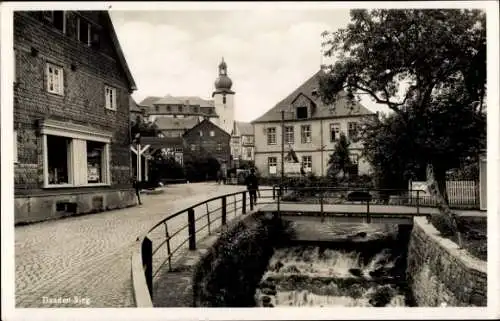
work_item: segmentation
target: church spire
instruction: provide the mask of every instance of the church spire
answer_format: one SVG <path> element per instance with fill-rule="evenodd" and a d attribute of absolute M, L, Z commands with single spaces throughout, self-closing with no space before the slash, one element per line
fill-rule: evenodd
<path fill-rule="evenodd" d="M 232 83 L 231 79 L 227 76 L 227 65 L 225 61 L 223 56 L 222 59 L 219 65 L 218 64 L 219 73 L 219 77 L 216 79 L 215 84 L 215 88 L 218 90 L 222 89 L 229 90 L 231 89 Z"/>

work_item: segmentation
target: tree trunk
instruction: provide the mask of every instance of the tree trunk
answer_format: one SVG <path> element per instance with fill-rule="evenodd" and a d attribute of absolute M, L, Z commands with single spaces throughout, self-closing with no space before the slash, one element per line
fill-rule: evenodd
<path fill-rule="evenodd" d="M 432 164 L 428 164 L 426 174 L 428 187 L 431 194 L 436 200 L 438 204 L 438 207 L 442 208 L 446 212 L 448 212 L 449 208 L 447 200 L 444 197 L 438 182 L 434 168 Z M 444 186 L 446 184 L 445 180 L 444 182 Z M 445 189 L 444 188 L 446 194 L 446 187 Z"/>
<path fill-rule="evenodd" d="M 447 205 L 448 203 L 449 205 L 449 201 L 447 193 L 446 182 L 446 170 L 441 167 L 437 166 L 434 165 L 434 176 L 438 186 L 439 191 Z"/>
<path fill-rule="evenodd" d="M 441 167 L 440 171 L 441 173 L 436 175 L 433 168 L 432 164 L 427 164 L 427 181 L 429 190 L 432 195 L 436 198 L 441 214 L 443 214 L 449 219 L 449 223 L 457 237 L 457 241 L 460 248 L 463 246 L 462 241 L 462 237 L 461 233 L 459 229 L 456 215 L 449 207 L 448 203 L 445 199 L 438 186 L 438 182 L 436 176 L 440 176 L 441 180 L 444 181 L 444 185 L 446 185 L 445 175 L 445 171 L 443 171 Z M 444 186 L 445 196 L 446 194 L 446 189 Z"/>

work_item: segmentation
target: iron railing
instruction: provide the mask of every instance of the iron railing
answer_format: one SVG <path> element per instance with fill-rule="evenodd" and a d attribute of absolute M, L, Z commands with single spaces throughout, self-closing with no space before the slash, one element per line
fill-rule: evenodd
<path fill-rule="evenodd" d="M 196 250 L 197 241 L 204 237 L 211 235 L 217 230 L 225 226 L 229 220 L 253 210 L 255 204 L 251 204 L 248 191 L 242 191 L 214 197 L 186 208 L 166 217 L 151 228 L 143 235 L 137 238 L 142 266 L 150 297 L 153 297 L 153 280 L 166 264 L 168 271 L 172 271 L 175 259 L 186 246 L 190 250 Z M 273 204 L 277 201 L 269 193 L 275 189 L 267 188 L 261 188 L 259 194 L 257 205 Z"/>

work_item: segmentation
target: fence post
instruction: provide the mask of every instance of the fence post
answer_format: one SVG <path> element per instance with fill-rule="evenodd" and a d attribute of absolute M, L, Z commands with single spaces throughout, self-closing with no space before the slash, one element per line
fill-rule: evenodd
<path fill-rule="evenodd" d="M 409 205 L 411 206 L 413 205 L 412 190 L 412 181 L 410 178 L 409 183 Z"/>
<path fill-rule="evenodd" d="M 272 192 L 272 197 L 274 201 L 276 197 L 275 192 L 276 194 L 276 187 L 277 186 L 273 185 Z"/>
<path fill-rule="evenodd" d="M 189 208 L 191 209 L 188 209 L 188 221 L 189 241 L 189 250 L 195 250 L 196 248 L 196 237 L 195 232 L 196 234 L 195 223 L 195 213 L 193 208 Z"/>
<path fill-rule="evenodd" d="M 208 230 L 208 234 L 211 235 L 211 226 L 210 213 L 208 205 L 208 202 L 205 203 L 206 207 L 207 218 Z"/>
<path fill-rule="evenodd" d="M 152 297 L 153 296 L 152 269 L 152 241 L 147 237 L 145 237 L 141 245 L 141 249 L 142 259 L 143 266 L 146 280 L 150 296 Z"/>
<path fill-rule="evenodd" d="M 416 201 L 417 205 L 416 203 L 417 207 L 417 215 L 421 214 L 420 213 L 419 208 L 419 197 L 420 199 L 419 194 L 420 190 L 417 190 L 417 199 Z"/>
<path fill-rule="evenodd" d="M 371 200 L 367 199 L 367 223 L 371 223 L 370 208 L 370 201 Z"/>
<path fill-rule="evenodd" d="M 246 214 L 246 191 L 245 191 L 243 192 L 242 193 L 242 214 Z"/>
<path fill-rule="evenodd" d="M 323 203 L 323 192 L 321 191 L 319 191 L 320 201 L 320 208 L 321 216 L 323 217 L 324 212 Z"/>
<path fill-rule="evenodd" d="M 169 271 L 172 271 L 171 260 L 171 252 L 170 239 L 168 229 L 167 222 L 164 222 L 165 228 L 165 235 L 167 242 L 167 251 L 168 257 Z"/>
<path fill-rule="evenodd" d="M 226 216 L 227 212 L 226 203 L 226 196 L 223 196 L 222 199 L 222 205 L 221 209 L 222 209 L 221 219 L 221 223 L 222 225 L 226 225 Z"/>
<path fill-rule="evenodd" d="M 278 197 L 277 202 L 277 210 L 280 216 L 281 216 L 280 205 L 281 198 L 282 192 L 282 187 L 283 189 L 282 185 L 280 185 L 277 197 Z"/>

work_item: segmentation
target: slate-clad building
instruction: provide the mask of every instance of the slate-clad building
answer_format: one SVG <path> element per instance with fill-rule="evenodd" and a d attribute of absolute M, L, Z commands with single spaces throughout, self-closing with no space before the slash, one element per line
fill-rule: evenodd
<path fill-rule="evenodd" d="M 36 221 L 80 213 L 86 213 L 133 205 L 137 202 L 131 189 L 130 138 L 130 94 L 137 88 L 126 62 L 108 13 L 104 11 L 15 11 L 14 16 L 14 45 L 15 67 L 14 92 L 15 180 L 15 223 Z"/>

